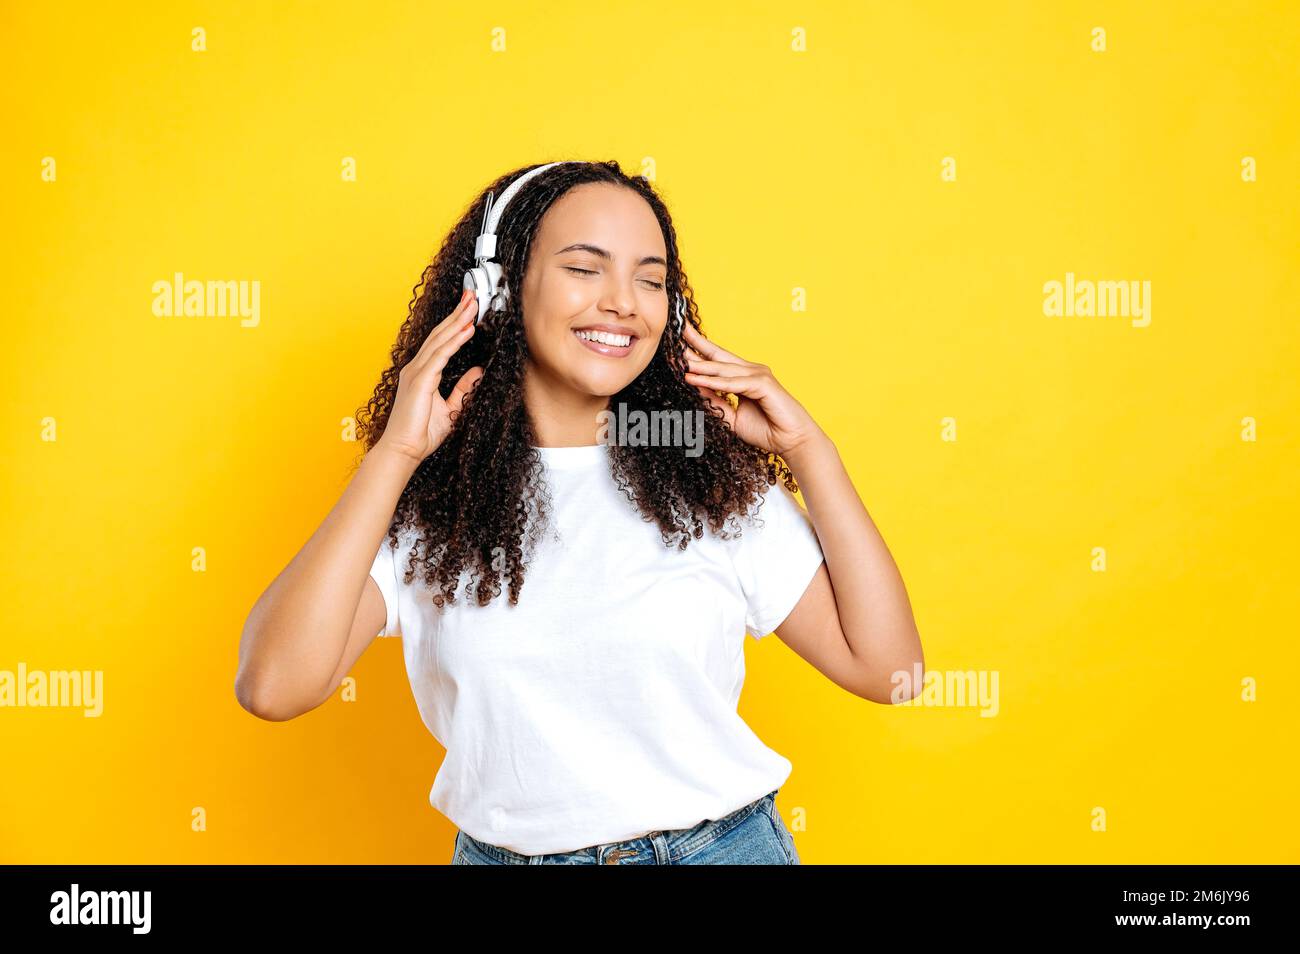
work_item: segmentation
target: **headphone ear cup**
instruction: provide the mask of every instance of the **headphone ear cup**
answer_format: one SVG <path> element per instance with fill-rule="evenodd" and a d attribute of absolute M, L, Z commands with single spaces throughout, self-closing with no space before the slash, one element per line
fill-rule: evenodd
<path fill-rule="evenodd" d="M 489 273 L 482 267 L 474 267 L 465 273 L 463 280 L 463 287 L 474 290 L 475 300 L 474 306 L 476 313 L 473 320 L 476 325 L 487 312 L 492 295 Z"/>
<path fill-rule="evenodd" d="M 508 290 L 502 280 L 503 273 L 501 265 L 495 262 L 487 261 L 479 269 L 485 276 L 484 285 L 480 298 L 480 315 L 503 310 L 508 294 Z"/>

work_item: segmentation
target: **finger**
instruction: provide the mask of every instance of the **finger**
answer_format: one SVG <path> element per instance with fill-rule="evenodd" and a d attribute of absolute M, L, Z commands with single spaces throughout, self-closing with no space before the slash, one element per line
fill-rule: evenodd
<path fill-rule="evenodd" d="M 758 386 L 758 379 L 747 375 L 731 377 L 715 375 L 699 374 L 692 372 L 686 372 L 685 377 L 688 382 L 694 384 L 701 384 L 707 387 L 739 394 L 753 392 Z"/>
<path fill-rule="evenodd" d="M 688 322 L 683 329 L 683 336 L 687 343 L 692 347 L 705 359 L 735 363 L 747 364 L 743 359 L 705 337 Z"/>
<path fill-rule="evenodd" d="M 477 325 L 461 317 L 460 326 L 453 325 L 440 331 L 437 335 L 430 335 L 429 350 L 421 360 L 411 361 L 411 373 L 419 377 L 432 373 L 434 377 L 434 388 L 441 379 L 442 370 L 465 342 L 472 338 Z"/>
<path fill-rule="evenodd" d="M 434 379 L 432 386 L 436 388 L 441 378 L 441 373 L 452 356 L 467 341 L 472 337 L 476 329 L 476 325 L 468 322 L 457 330 L 450 329 L 445 333 L 441 342 L 431 351 L 424 364 L 419 371 L 419 375 L 432 374 Z"/>
<path fill-rule="evenodd" d="M 749 374 L 749 369 L 744 365 L 714 361 L 692 360 L 689 365 L 691 373 L 711 374 L 722 377 L 731 377 Z"/>
<path fill-rule="evenodd" d="M 414 364 L 427 362 L 429 355 L 439 347 L 448 337 L 460 333 L 465 323 L 471 323 L 475 312 L 474 305 L 476 299 L 472 289 L 464 289 L 461 299 L 455 309 L 432 329 L 410 363 Z"/>
<path fill-rule="evenodd" d="M 428 363 L 432 354 L 438 350 L 448 339 L 464 333 L 465 326 L 473 327 L 476 310 L 475 299 L 472 289 L 465 289 L 457 307 L 431 330 L 411 363 L 422 366 Z"/>
<path fill-rule="evenodd" d="M 480 366 L 474 366 L 465 372 L 457 382 L 447 400 L 450 416 L 455 417 L 461 412 L 464 400 L 478 384 L 485 373 L 485 369 Z"/>

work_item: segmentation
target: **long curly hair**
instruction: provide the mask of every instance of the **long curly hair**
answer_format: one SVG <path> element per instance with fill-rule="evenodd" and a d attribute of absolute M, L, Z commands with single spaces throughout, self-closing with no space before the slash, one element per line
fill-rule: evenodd
<path fill-rule="evenodd" d="M 508 584 L 510 604 L 519 603 L 528 557 L 549 512 L 549 494 L 523 387 L 528 350 L 523 326 L 521 281 L 538 226 L 551 205 L 576 185 L 592 182 L 611 183 L 633 190 L 645 200 L 659 220 L 667 250 L 670 315 L 654 358 L 639 376 L 609 400 L 635 412 L 677 410 L 705 423 L 701 455 L 669 454 L 654 446 L 609 445 L 612 477 L 645 520 L 658 523 L 665 546 L 683 550 L 707 528 L 727 540 L 742 530 L 735 520 L 780 478 L 791 492 L 799 490 L 792 473 L 777 453 L 743 442 L 693 386 L 686 381 L 682 337 L 671 318 L 675 293 L 686 305 L 686 319 L 700 329 L 697 307 L 679 257 L 675 228 L 665 204 L 645 176 L 627 176 L 616 161 L 561 164 L 534 177 L 510 200 L 500 223 L 496 257 L 509 292 L 505 310 L 492 316 L 449 358 L 438 389 L 445 400 L 462 374 L 474 365 L 484 367 L 483 377 L 466 397 L 445 441 L 418 466 L 398 501 L 389 529 L 389 542 L 397 547 L 400 533 L 415 529 L 420 545 L 414 546 L 405 572 L 408 585 L 419 571 L 438 608 L 455 602 L 455 590 L 468 568 L 465 595 L 486 606 Z M 497 196 L 532 164 L 503 175 L 485 188 L 460 217 L 415 286 L 406 319 L 391 350 L 391 359 L 366 406 L 356 414 L 358 439 L 367 453 L 382 436 L 395 400 L 401 368 L 411 361 L 433 327 L 457 307 L 464 273 L 476 264 L 474 252 L 489 191 Z"/>

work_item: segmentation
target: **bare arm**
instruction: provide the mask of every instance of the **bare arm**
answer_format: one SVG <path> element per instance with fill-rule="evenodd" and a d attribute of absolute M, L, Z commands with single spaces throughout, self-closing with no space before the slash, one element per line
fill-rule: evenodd
<path fill-rule="evenodd" d="M 852 483 L 834 444 L 807 412 L 780 383 L 767 365 L 749 362 L 704 337 L 699 330 L 688 324 L 682 334 L 689 348 L 687 383 L 693 384 L 741 438 L 754 446 L 778 451 L 796 476 L 825 559 L 793 610 L 775 631 L 779 638 L 838 685 L 868 700 L 890 705 L 912 698 L 920 691 L 925 668 L 922 643 L 902 577 L 884 541 Z M 719 396 L 718 392 L 737 395 L 736 406 Z"/>
<path fill-rule="evenodd" d="M 903 579 L 882 537 L 858 495 L 832 441 L 821 433 L 786 458 L 798 481 L 826 560 L 792 612 L 775 632 L 781 640 L 840 685 L 881 705 L 905 700 L 919 693 L 917 678 L 925 669 L 922 645 Z M 908 691 L 895 695 L 900 674 L 906 674 Z"/>
<path fill-rule="evenodd" d="M 377 587 L 368 575 L 402 492 L 418 462 L 378 446 L 365 457 L 347 488 L 320 526 L 257 600 L 247 619 L 241 637 L 235 691 L 241 706 L 258 717 L 273 721 L 288 720 L 321 704 L 333 691 L 345 651 L 351 647 L 349 667 L 383 626 L 386 609 Z"/>
<path fill-rule="evenodd" d="M 439 391 L 442 372 L 450 356 L 474 333 L 474 295 L 466 292 L 457 308 L 431 330 L 415 356 L 399 371 L 399 385 L 384 432 L 370 450 L 337 503 L 302 548 L 259 597 L 246 620 L 240 640 L 235 692 L 241 707 L 266 721 L 286 721 L 317 707 L 328 698 L 384 624 L 387 607 L 369 572 L 402 494 L 419 464 L 443 442 L 466 398 L 484 372 L 477 366 L 466 371 L 444 401 Z"/>

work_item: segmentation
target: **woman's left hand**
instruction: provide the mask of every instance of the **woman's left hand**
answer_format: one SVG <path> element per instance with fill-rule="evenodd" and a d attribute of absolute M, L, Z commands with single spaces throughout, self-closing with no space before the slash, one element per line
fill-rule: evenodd
<path fill-rule="evenodd" d="M 741 439 L 753 446 L 776 452 L 783 457 L 810 442 L 822 432 L 809 414 L 777 380 L 768 366 L 746 361 L 707 339 L 688 322 L 682 334 L 689 348 L 685 351 L 689 369 L 685 376 L 687 383 L 694 385 L 709 403 L 723 412 L 726 422 Z M 728 400 L 715 395 L 715 391 L 735 394 L 739 402 L 734 408 Z"/>

